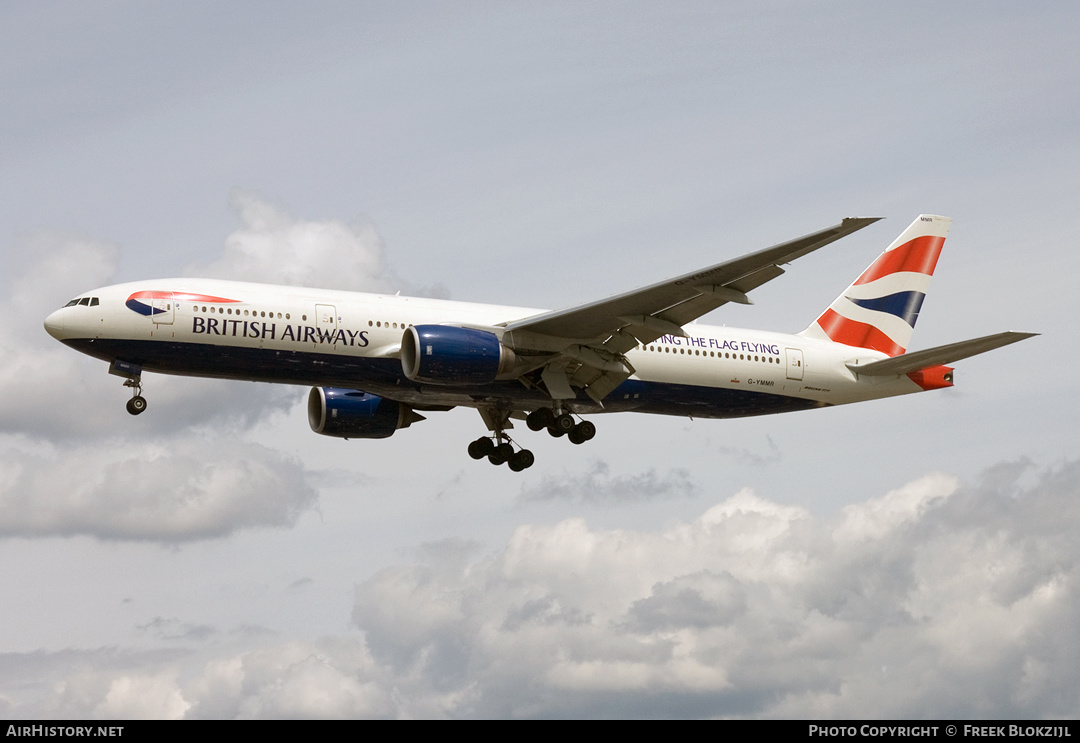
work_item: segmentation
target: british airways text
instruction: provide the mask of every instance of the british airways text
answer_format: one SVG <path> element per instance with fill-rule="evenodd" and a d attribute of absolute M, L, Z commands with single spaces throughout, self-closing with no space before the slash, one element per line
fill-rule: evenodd
<path fill-rule="evenodd" d="M 301 325 L 286 324 L 279 337 L 277 323 L 270 323 L 212 318 L 194 317 L 192 329 L 193 334 L 200 334 L 274 340 L 279 339 L 307 343 L 338 344 L 365 348 L 368 344 L 367 331 L 354 331 L 346 329 L 325 329 Z"/>

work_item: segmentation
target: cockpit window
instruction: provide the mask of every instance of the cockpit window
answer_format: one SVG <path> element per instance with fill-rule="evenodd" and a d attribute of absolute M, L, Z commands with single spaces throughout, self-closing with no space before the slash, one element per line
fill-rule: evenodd
<path fill-rule="evenodd" d="M 95 297 L 84 297 L 73 299 L 67 303 L 64 307 L 81 306 L 99 306 L 99 298 Z"/>
<path fill-rule="evenodd" d="M 91 297 L 90 299 L 89 306 L 98 306 L 99 304 L 99 298 L 95 297 Z"/>
<path fill-rule="evenodd" d="M 78 304 L 81 306 L 89 306 L 90 302 L 90 298 L 88 297 L 84 297 L 79 300 Z"/>
<path fill-rule="evenodd" d="M 77 298 L 68 302 L 65 306 L 65 307 L 69 307 L 77 305 L 79 303 L 79 299 Z"/>

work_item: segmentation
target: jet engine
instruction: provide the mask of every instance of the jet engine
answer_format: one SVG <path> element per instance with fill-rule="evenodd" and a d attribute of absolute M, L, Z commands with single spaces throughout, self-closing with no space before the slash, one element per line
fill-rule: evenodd
<path fill-rule="evenodd" d="M 315 433 L 342 438 L 385 438 L 391 436 L 397 429 L 404 428 L 424 418 L 402 403 L 357 390 L 320 387 L 313 387 L 309 393 L 308 408 L 309 425 Z"/>
<path fill-rule="evenodd" d="M 508 370 L 514 365 L 515 356 L 512 350 L 503 345 L 495 334 L 484 330 L 438 325 L 411 326 L 404 332 L 401 345 L 401 360 L 403 372 L 409 380 L 435 384 L 454 385 L 479 385 L 493 382 L 497 375 Z"/>

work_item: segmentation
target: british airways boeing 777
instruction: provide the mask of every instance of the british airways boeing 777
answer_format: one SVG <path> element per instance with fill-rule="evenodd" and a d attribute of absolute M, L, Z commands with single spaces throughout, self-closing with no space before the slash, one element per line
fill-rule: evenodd
<path fill-rule="evenodd" d="M 597 427 L 582 414 L 632 412 L 711 418 L 752 416 L 842 404 L 953 386 L 953 370 L 944 365 L 1030 337 L 1032 333 L 1006 332 L 909 353 L 911 335 L 950 224 L 948 217 L 921 215 L 804 331 L 794 335 L 693 324 L 697 318 L 730 302 L 750 304 L 749 292 L 785 272 L 779 267 L 877 221 L 859 217 L 788 242 L 633 291 L 559 311 L 201 279 L 164 279 L 109 286 L 79 296 L 45 319 L 47 332 L 70 347 L 105 361 L 133 392 L 127 411 L 137 415 L 147 408 L 142 392 L 142 372 L 312 385 L 308 400 L 309 423 L 316 433 L 345 438 L 383 438 L 424 418 L 420 413 L 465 406 L 478 409 L 490 433 L 468 444 L 469 455 L 521 471 L 534 463 L 533 454 L 510 439 L 513 418 L 579 444 L 594 437 Z"/>

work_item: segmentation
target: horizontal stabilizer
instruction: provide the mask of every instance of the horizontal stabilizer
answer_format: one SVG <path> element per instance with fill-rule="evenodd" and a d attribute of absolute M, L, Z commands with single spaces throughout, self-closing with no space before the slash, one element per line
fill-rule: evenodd
<path fill-rule="evenodd" d="M 850 370 L 861 375 L 899 375 L 921 370 L 933 366 L 951 363 L 1038 335 L 1039 334 L 1010 331 L 931 348 L 865 364 L 847 364 Z"/>

